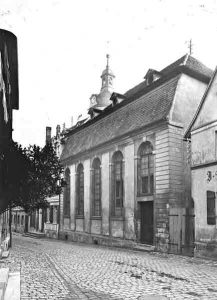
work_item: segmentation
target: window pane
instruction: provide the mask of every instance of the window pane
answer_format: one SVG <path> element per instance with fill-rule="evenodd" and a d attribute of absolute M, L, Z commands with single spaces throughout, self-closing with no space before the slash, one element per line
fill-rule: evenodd
<path fill-rule="evenodd" d="M 153 194 L 154 188 L 154 178 L 153 174 L 151 175 L 150 176 L 150 194 Z"/>
<path fill-rule="evenodd" d="M 93 215 L 96 216 L 100 216 L 101 214 L 101 172 L 99 168 L 95 169 L 94 168 L 93 177 Z"/>
<path fill-rule="evenodd" d="M 83 168 L 80 167 L 79 169 L 78 176 L 78 185 L 77 194 L 78 192 L 77 197 L 77 214 L 82 216 L 84 212 L 84 177 Z"/>
<path fill-rule="evenodd" d="M 116 198 L 119 198 L 121 195 L 121 182 L 118 180 L 116 180 L 116 189 L 115 187 L 116 194 Z"/>
<path fill-rule="evenodd" d="M 143 194 L 147 194 L 148 192 L 148 176 L 143 177 L 141 178 L 142 180 L 141 179 L 142 187 L 142 192 Z"/>
<path fill-rule="evenodd" d="M 119 151 L 115 153 L 115 154 L 113 157 L 113 162 L 114 164 L 112 170 L 112 177 L 113 175 L 112 181 L 113 185 L 112 187 L 113 191 L 112 196 L 113 194 L 112 209 L 112 214 L 116 216 L 120 216 L 122 215 L 123 199 L 123 190 L 122 192 L 123 186 L 123 156 L 121 152 Z"/>
<path fill-rule="evenodd" d="M 211 191 L 207 191 L 207 224 L 210 225 L 214 225 L 216 224 L 216 220 L 215 203 L 215 193 Z"/>
<path fill-rule="evenodd" d="M 155 173 L 154 172 L 154 159 L 153 155 L 149 155 L 149 169 L 151 174 Z"/>
<path fill-rule="evenodd" d="M 66 185 L 64 189 L 64 209 L 63 207 L 64 212 L 64 216 L 69 216 L 70 212 L 70 172 L 68 168 L 65 172 L 65 177 Z"/>

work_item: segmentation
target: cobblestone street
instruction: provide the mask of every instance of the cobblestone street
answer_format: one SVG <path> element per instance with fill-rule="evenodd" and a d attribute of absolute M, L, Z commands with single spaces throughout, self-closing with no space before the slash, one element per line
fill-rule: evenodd
<path fill-rule="evenodd" d="M 106 248 L 95 245 L 78 244 L 53 240 L 35 239 L 18 235 L 13 235 L 13 248 L 8 258 L 0 262 L 1 267 L 9 266 L 11 272 L 16 271 L 21 271 L 21 300 L 28 299 L 123 299 L 142 299 L 148 295 L 160 295 L 172 299 L 217 299 L 217 262 L 199 259 L 155 253 L 140 252 L 118 249 Z"/>

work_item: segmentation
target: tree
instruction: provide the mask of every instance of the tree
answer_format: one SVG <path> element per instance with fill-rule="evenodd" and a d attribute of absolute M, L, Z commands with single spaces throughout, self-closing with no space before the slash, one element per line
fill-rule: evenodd
<path fill-rule="evenodd" d="M 1 152 L 2 178 L 3 182 L 3 191 L 0 192 L 0 199 L 4 199 L 6 205 L 3 207 L 8 207 L 10 212 L 9 217 L 10 245 L 12 245 L 11 222 L 12 220 L 11 211 L 12 207 L 21 206 L 28 214 L 38 208 L 43 208 L 48 206 L 47 198 L 60 193 L 61 186 L 58 183 L 60 182 L 63 169 L 60 163 L 52 144 L 48 143 L 42 148 L 35 145 L 24 148 L 13 141 L 12 143 Z"/>
<path fill-rule="evenodd" d="M 30 212 L 36 209 L 46 207 L 48 204 L 46 199 L 56 194 L 59 192 L 58 183 L 60 181 L 63 168 L 60 164 L 59 160 L 52 145 L 49 143 L 42 148 L 38 146 L 34 145 L 24 148 L 16 143 L 13 143 L 9 150 L 5 152 L 4 157 L 4 185 L 5 189 L 4 196 L 7 201 L 10 205 L 10 207 L 20 206 L 24 208 L 26 212 Z"/>

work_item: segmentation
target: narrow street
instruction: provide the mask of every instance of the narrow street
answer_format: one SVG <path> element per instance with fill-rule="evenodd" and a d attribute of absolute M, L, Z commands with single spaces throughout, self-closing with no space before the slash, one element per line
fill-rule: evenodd
<path fill-rule="evenodd" d="M 21 300 L 28 299 L 124 299 L 143 299 L 144 296 L 151 295 L 160 295 L 172 299 L 217 299 L 217 262 L 208 261 L 199 259 L 176 256 L 156 253 L 149 253 L 100 247 L 95 245 L 78 244 L 60 241 L 43 239 L 35 239 L 18 235 L 13 235 L 13 248 L 8 258 L 1 261 L 0 266 L 3 267 L 8 266 L 11 271 L 21 271 Z"/>

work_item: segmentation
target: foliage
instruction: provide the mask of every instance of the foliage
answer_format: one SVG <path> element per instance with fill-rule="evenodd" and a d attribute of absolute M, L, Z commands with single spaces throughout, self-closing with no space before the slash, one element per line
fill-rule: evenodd
<path fill-rule="evenodd" d="M 7 173 L 5 185 L 7 188 L 7 198 L 10 199 L 11 206 L 21 206 L 28 212 L 32 211 L 37 208 L 47 207 L 47 203 L 46 199 L 58 193 L 57 188 L 61 178 L 62 168 L 57 157 L 54 149 L 51 144 L 46 144 L 42 149 L 38 146 L 34 145 L 24 148 L 13 142 L 13 146 L 6 156 Z"/>

